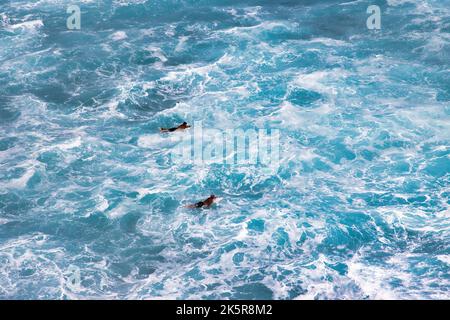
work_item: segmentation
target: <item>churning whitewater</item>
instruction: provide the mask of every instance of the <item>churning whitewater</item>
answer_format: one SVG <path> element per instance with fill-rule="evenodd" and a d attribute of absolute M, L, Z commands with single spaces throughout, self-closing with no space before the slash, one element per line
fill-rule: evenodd
<path fill-rule="evenodd" d="M 450 299 L 450 0 L 271 1 L 267 0 L 80 0 L 80 30 L 68 30 L 70 0 L 0 0 L 0 299 L 157 299 Z M 201 124 L 205 137 L 212 130 L 262 130 L 280 133 L 274 148 L 280 151 L 276 164 L 173 161 L 178 139 L 195 130 L 162 134 L 159 127 L 169 128 L 185 122 Z M 368 6 L 380 6 L 381 29 L 368 29 Z M 214 194 L 221 200 L 209 209 L 189 209 L 185 206 L 205 199 Z"/>

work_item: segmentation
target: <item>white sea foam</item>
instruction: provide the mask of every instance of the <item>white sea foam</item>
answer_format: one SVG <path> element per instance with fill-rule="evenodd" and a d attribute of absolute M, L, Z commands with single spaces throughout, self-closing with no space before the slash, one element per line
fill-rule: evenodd
<path fill-rule="evenodd" d="M 11 25 L 7 25 L 9 26 L 7 28 L 11 30 L 24 29 L 35 31 L 40 28 L 44 25 L 42 21 L 43 20 L 30 20 L 32 21 L 27 21 Z"/>
<path fill-rule="evenodd" d="M 109 203 L 107 199 L 103 196 L 99 196 L 98 199 L 98 203 L 96 208 L 97 210 L 102 212 L 106 210 L 109 206 Z"/>
<path fill-rule="evenodd" d="M 327 82 L 340 80 L 346 76 L 347 72 L 344 70 L 338 69 L 330 71 L 318 71 L 307 74 L 301 74 L 295 79 L 294 84 L 306 89 L 313 90 L 323 94 L 335 95 L 337 94 L 337 90 L 332 84 L 328 84 Z"/>
<path fill-rule="evenodd" d="M 111 39 L 115 41 L 118 41 L 126 39 L 128 37 L 126 33 L 127 32 L 122 31 L 119 31 L 115 32 L 115 33 L 111 35 Z"/>
<path fill-rule="evenodd" d="M 65 151 L 75 148 L 80 147 L 82 144 L 82 138 L 80 137 L 76 137 L 76 138 L 60 144 L 57 144 L 55 147 Z"/>
<path fill-rule="evenodd" d="M 397 6 L 402 5 L 408 3 L 415 3 L 415 1 L 411 0 L 387 0 L 388 5 L 391 6 Z"/>
<path fill-rule="evenodd" d="M 181 141 L 183 134 L 179 132 L 174 132 L 174 133 L 170 135 L 160 134 L 154 134 L 150 135 L 140 136 L 137 143 L 139 147 L 146 148 L 160 148 L 169 146 Z"/>
<path fill-rule="evenodd" d="M 396 300 L 401 298 L 402 296 L 389 288 L 388 279 L 394 276 L 407 282 L 410 276 L 404 272 L 393 269 L 388 270 L 385 268 L 373 266 L 368 266 L 367 264 L 361 263 L 355 261 L 348 264 L 349 269 L 348 272 L 348 276 L 355 281 L 355 282 L 361 289 L 364 295 L 367 295 L 370 299 L 383 300 Z M 403 298 L 407 298 L 404 295 Z"/>
<path fill-rule="evenodd" d="M 448 255 L 438 255 L 437 258 L 441 261 L 445 263 L 450 266 L 450 256 Z"/>
<path fill-rule="evenodd" d="M 329 38 L 326 38 L 320 37 L 318 38 L 314 38 L 307 41 L 309 45 L 310 44 L 315 43 L 320 43 L 329 46 L 344 46 L 349 45 L 346 41 Z"/>
<path fill-rule="evenodd" d="M 123 205 L 118 205 L 118 206 L 111 210 L 106 213 L 109 218 L 112 219 L 117 219 L 123 216 L 128 213 L 128 212 L 127 208 Z"/>
<path fill-rule="evenodd" d="M 176 46 L 175 48 L 175 52 L 182 52 L 185 48 L 186 43 L 189 38 L 190 37 L 185 36 L 181 36 L 183 37 L 180 37 L 179 41 Z"/>
<path fill-rule="evenodd" d="M 32 168 L 28 168 L 22 176 L 16 179 L 10 180 L 6 185 L 8 188 L 21 189 L 25 188 L 28 182 L 33 176 L 35 173 L 35 168 L 31 167 Z"/>

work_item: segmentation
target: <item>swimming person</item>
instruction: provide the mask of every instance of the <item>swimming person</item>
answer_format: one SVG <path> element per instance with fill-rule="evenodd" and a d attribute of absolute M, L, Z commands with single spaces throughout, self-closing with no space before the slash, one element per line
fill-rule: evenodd
<path fill-rule="evenodd" d="M 168 132 L 173 132 L 178 130 L 182 130 L 192 127 L 185 122 L 182 123 L 182 124 L 177 127 L 171 128 L 160 128 L 160 131 L 165 133 Z"/>
<path fill-rule="evenodd" d="M 214 202 L 217 198 L 215 195 L 211 195 L 210 197 L 203 201 L 198 202 L 198 203 L 186 206 L 186 208 L 200 208 L 204 207 L 209 208 Z"/>

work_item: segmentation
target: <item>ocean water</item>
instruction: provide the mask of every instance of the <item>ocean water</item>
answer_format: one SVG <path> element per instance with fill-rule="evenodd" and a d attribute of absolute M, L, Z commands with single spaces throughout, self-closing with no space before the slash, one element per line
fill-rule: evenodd
<path fill-rule="evenodd" d="M 450 299 L 450 0 L 271 1 L 267 0 L 73 0 L 0 1 L 0 299 Z M 280 165 L 269 170 L 261 165 L 182 163 L 172 161 L 173 141 L 157 130 L 184 122 L 201 122 L 205 129 L 242 129 L 263 128 L 279 131 Z M 375 4 L 381 8 L 381 30 L 367 30 L 367 6 Z M 209 210 L 187 210 L 183 205 L 205 199 L 213 192 L 222 200 Z M 81 10 L 81 30 L 67 30 L 68 5 L 77 3 Z"/>

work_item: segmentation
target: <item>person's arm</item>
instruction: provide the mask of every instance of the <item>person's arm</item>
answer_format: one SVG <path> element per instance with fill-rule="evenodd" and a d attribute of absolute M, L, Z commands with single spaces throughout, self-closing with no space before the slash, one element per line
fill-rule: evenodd
<path fill-rule="evenodd" d="M 172 132 L 177 130 L 179 128 L 168 128 L 170 129 L 164 128 L 160 128 L 160 132 L 164 132 L 164 133 L 168 132 Z"/>
<path fill-rule="evenodd" d="M 206 204 L 202 201 L 198 202 L 198 203 L 186 206 L 186 208 L 200 208 L 204 206 Z"/>

